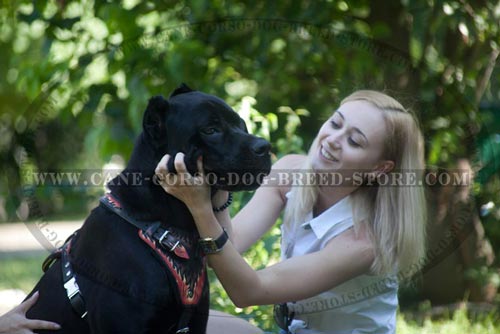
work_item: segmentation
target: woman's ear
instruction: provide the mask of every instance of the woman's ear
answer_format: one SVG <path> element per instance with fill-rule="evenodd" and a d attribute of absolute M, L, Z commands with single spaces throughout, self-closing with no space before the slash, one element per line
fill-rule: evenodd
<path fill-rule="evenodd" d="M 366 173 L 365 177 L 365 181 L 369 184 L 373 184 L 373 182 L 377 182 L 377 184 L 380 177 L 380 176 L 388 173 L 394 169 L 395 164 L 393 161 L 389 160 L 384 160 L 377 164 L 370 172 Z"/>
<path fill-rule="evenodd" d="M 376 174 L 374 175 L 386 174 L 390 172 L 394 169 L 395 164 L 394 161 L 390 160 L 384 160 L 377 164 L 373 172 Z"/>

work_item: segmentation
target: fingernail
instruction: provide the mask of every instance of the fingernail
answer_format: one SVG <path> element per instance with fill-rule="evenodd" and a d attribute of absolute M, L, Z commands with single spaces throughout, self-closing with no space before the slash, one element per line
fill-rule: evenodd
<path fill-rule="evenodd" d="M 62 328 L 61 327 L 59 324 L 53 324 L 53 328 L 54 330 L 58 330 Z"/>

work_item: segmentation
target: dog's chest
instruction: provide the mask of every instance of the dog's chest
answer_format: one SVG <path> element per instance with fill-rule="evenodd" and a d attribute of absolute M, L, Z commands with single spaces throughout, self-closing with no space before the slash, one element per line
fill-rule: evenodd
<path fill-rule="evenodd" d="M 169 270 L 176 283 L 181 303 L 185 306 L 197 306 L 204 292 L 206 281 L 206 259 L 201 253 L 198 247 L 195 246 L 192 239 L 179 237 L 182 244 L 182 248 L 178 246 L 177 249 L 183 249 L 180 251 L 175 251 L 159 246 L 157 241 L 148 234 L 141 230 L 138 231 L 139 236 L 153 251 L 158 258 Z"/>

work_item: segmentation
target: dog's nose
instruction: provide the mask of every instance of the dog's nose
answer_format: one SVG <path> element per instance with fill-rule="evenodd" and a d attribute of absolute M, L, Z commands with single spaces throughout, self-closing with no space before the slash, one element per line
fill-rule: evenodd
<path fill-rule="evenodd" d="M 251 148 L 254 153 L 258 156 L 262 156 L 268 154 L 269 154 L 271 148 L 271 144 L 267 141 L 263 139 L 259 138 L 254 142 L 254 143 Z"/>

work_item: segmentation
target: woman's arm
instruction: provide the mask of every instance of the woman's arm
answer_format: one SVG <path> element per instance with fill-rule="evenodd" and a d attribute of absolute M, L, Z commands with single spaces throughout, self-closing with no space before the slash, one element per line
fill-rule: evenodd
<path fill-rule="evenodd" d="M 353 230 L 349 229 L 330 241 L 326 247 L 320 251 L 299 257 L 295 257 L 258 271 L 254 271 L 240 255 L 231 242 L 227 243 L 220 253 L 208 255 L 209 262 L 233 302 L 239 307 L 244 307 L 252 305 L 270 304 L 305 299 L 327 290 L 361 274 L 368 271 L 373 260 L 373 251 L 368 238 L 356 237 Z M 202 237 L 218 237 L 223 231 L 214 216 L 210 217 L 210 211 L 199 209 L 192 212 Z"/>
<path fill-rule="evenodd" d="M 286 200 L 285 194 L 290 188 L 290 182 L 282 175 L 288 171 L 300 168 L 304 157 L 300 155 L 287 155 L 280 159 L 273 165 L 270 173 L 263 182 L 263 185 L 257 189 L 255 193 L 249 201 L 238 213 L 232 220 L 227 209 L 214 214 L 216 218 L 228 234 L 230 239 L 237 250 L 242 253 L 262 237 L 277 221 L 281 212 L 285 208 Z M 228 200 L 228 194 L 226 191 L 217 191 L 212 201 L 213 207 L 220 207 Z M 157 173 L 168 173 L 166 170 L 166 162 L 169 156 L 165 156 L 158 165 L 157 169 Z"/>
<path fill-rule="evenodd" d="M 325 248 L 320 251 L 302 256 L 291 258 L 274 265 L 255 272 L 237 253 L 230 243 L 220 253 L 209 256 L 209 264 L 215 271 L 219 279 L 233 302 L 239 307 L 280 303 L 288 301 L 295 301 L 309 298 L 335 287 L 348 280 L 368 271 L 373 260 L 373 251 L 368 241 L 354 237 L 354 232 L 350 229 L 333 239 Z"/>
<path fill-rule="evenodd" d="M 286 193 L 290 188 L 290 181 L 284 176 L 292 170 L 299 169 L 305 157 L 300 155 L 287 155 L 278 160 L 273 166 L 270 173 L 264 181 L 262 186 L 258 188 L 253 196 L 250 200 L 238 213 L 232 220 L 232 225 L 234 237 L 231 241 L 237 250 L 241 253 L 245 251 L 262 237 L 277 221 L 286 204 Z"/>
<path fill-rule="evenodd" d="M 219 279 L 235 305 L 242 307 L 251 305 L 270 304 L 307 298 L 332 288 L 351 278 L 368 271 L 373 260 L 373 250 L 368 238 L 363 234 L 356 236 L 353 230 L 349 229 L 330 241 L 328 245 L 321 251 L 287 260 L 259 271 L 253 270 L 240 255 L 230 240 L 219 253 L 208 255 L 209 263 L 216 273 Z M 164 187 L 166 191 L 182 200 L 189 208 L 193 216 L 199 232 L 202 238 L 208 237 L 217 238 L 222 234 L 222 228 L 213 213 L 210 198 L 210 191 L 206 185 L 189 187 L 169 184 Z M 183 160 L 183 154 L 178 154 L 175 158 L 175 166 L 177 171 L 181 173 L 187 173 Z M 189 179 L 182 185 L 191 184 L 200 184 Z M 258 209 L 257 204 L 269 204 L 255 201 L 254 209 Z M 162 173 L 161 166 L 158 172 Z"/>

